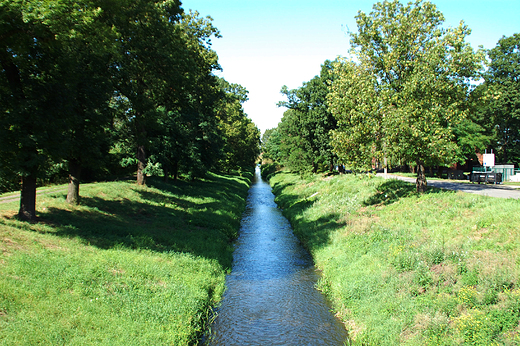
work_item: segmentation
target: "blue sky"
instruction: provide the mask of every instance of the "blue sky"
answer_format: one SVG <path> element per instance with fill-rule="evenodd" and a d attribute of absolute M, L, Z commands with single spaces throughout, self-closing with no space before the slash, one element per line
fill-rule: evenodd
<path fill-rule="evenodd" d="M 283 85 L 287 85 L 290 89 L 297 88 L 320 72 L 321 65 L 325 60 L 347 55 L 349 47 L 349 38 L 348 31 L 357 31 L 355 17 L 359 10 L 369 14 L 375 1 L 329 0 L 314 1 L 298 0 L 182 0 L 182 6 L 186 11 L 190 9 L 198 11 L 201 16 L 212 16 L 214 25 L 221 31 L 222 38 L 213 40 L 213 49 L 217 52 L 223 72 L 218 74 L 230 82 L 241 84 L 249 91 L 249 100 L 244 105 L 245 111 L 263 133 L 266 129 L 276 127 L 286 109 L 275 106 L 283 97 L 279 91 Z M 508 36 L 520 32 L 520 0 L 439 0 L 432 1 L 445 16 L 445 27 L 457 26 L 462 19 L 473 32 L 466 40 L 476 49 L 480 44 L 488 49 L 493 48 L 503 35 Z"/>

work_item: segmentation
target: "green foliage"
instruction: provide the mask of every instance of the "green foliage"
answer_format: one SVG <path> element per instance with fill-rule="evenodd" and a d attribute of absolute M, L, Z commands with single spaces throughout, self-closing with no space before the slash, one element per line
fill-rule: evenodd
<path fill-rule="evenodd" d="M 488 51 L 490 62 L 489 69 L 484 75 L 485 82 L 480 87 L 483 94 L 482 98 L 481 113 L 487 120 L 484 124 L 487 130 L 493 134 L 492 147 L 497 155 L 498 162 L 511 162 L 516 163 L 520 162 L 520 96 L 518 92 L 520 85 L 520 34 L 517 33 L 509 37 L 504 37 L 499 40 L 496 47 Z"/>
<path fill-rule="evenodd" d="M 0 176 L 4 187 L 14 186 L 10 180 L 23 178 L 20 217 L 35 219 L 35 188 L 37 179 L 46 178 L 50 167 L 63 164 L 68 168 L 72 185 L 77 196 L 81 173 L 103 172 L 104 177 L 129 173 L 116 163 L 136 163 L 138 184 L 144 184 L 147 173 L 156 174 L 162 172 L 177 178 L 180 171 L 193 178 L 202 177 L 223 158 L 227 171 L 252 163 L 258 154 L 259 129 L 241 112 L 234 114 L 230 109 L 243 102 L 240 85 L 226 90 L 225 83 L 213 74 L 219 69 L 217 53 L 211 49 L 211 39 L 220 35 L 210 18 L 200 18 L 197 12 L 184 13 L 179 1 L 133 1 L 101 2 L 89 0 L 83 2 L 46 0 L 38 3 L 18 1 L 0 1 L 0 92 L 5 95 L 0 102 Z M 71 195 L 70 203 L 76 203 L 79 197 Z"/>
<path fill-rule="evenodd" d="M 68 73 L 69 56 L 60 54 L 67 48 L 67 43 L 70 33 L 66 26 L 75 24 L 75 18 L 70 18 L 67 14 L 69 8 L 57 6 L 55 1 L 44 1 L 37 9 L 20 1 L 2 1 L 1 6 L 0 28 L 2 35 L 0 42 L 0 60 L 2 67 L 0 71 L 0 88 L 3 95 L 0 105 L 0 157 L 2 171 L 10 170 L 21 176 L 37 177 L 53 160 L 63 155 L 64 143 L 57 140 L 67 129 L 66 119 L 72 107 L 72 99 L 68 92 Z M 59 16 L 65 18 L 66 23 L 60 23 Z M 55 12 L 51 11 L 56 6 Z"/>
<path fill-rule="evenodd" d="M 220 168 L 227 171 L 240 168 L 249 168 L 253 166 L 260 153 L 260 131 L 248 117 L 244 112 L 242 105 L 247 99 L 247 90 L 238 84 L 231 84 L 221 78 L 220 83 L 223 95 L 217 114 L 219 118 L 219 128 L 223 135 L 225 143 L 223 150 L 223 157 L 220 162 Z"/>
<path fill-rule="evenodd" d="M 297 89 L 289 90 L 284 86 L 281 91 L 286 96 L 287 101 L 278 102 L 278 105 L 288 108 L 277 128 L 266 131 L 263 140 L 264 158 L 279 162 L 289 168 L 302 174 L 310 172 L 316 173 L 324 168 L 320 167 L 325 165 L 327 170 L 331 171 L 336 163 L 337 158 L 332 152 L 329 132 L 336 127 L 336 121 L 332 116 L 326 104 L 326 97 L 328 93 L 328 87 L 332 78 L 332 63 L 327 60 L 322 66 L 321 73 Z"/>
<path fill-rule="evenodd" d="M 332 300 L 335 311 L 345 322 L 354 344 L 379 345 L 469 345 L 516 344 L 518 340 L 517 331 L 520 315 L 518 307 L 520 268 L 517 259 L 520 248 L 518 233 L 520 222 L 518 215 L 519 202 L 445 191 L 430 188 L 423 194 L 414 193 L 413 185 L 362 175 L 314 176 L 303 179 L 298 175 L 281 172 L 271 176 L 270 181 L 278 204 L 291 222 L 295 233 L 309 250 L 322 274 L 318 287 Z M 398 191 L 390 197 L 382 197 L 392 190 Z"/>
<path fill-rule="evenodd" d="M 337 63 L 334 69 L 335 76 L 329 99 L 331 112 L 338 121 L 338 129 L 334 132 L 333 143 L 336 153 L 350 166 L 365 169 L 373 165 L 374 161 L 381 162 L 386 160 L 393 164 L 413 162 L 418 165 L 448 165 L 461 160 L 463 156 L 455 137 L 455 131 L 464 119 L 468 119 L 469 108 L 467 101 L 471 78 L 475 78 L 482 67 L 483 57 L 480 52 L 476 52 L 463 40 L 471 32 L 462 22 L 457 28 L 442 29 L 443 16 L 432 3 L 421 1 L 404 5 L 397 1 L 385 1 L 374 4 L 371 14 L 360 12 L 357 17 L 358 33 L 351 34 L 352 53 L 353 59 Z M 421 168 L 418 183 L 418 190 L 423 191 L 425 179 Z"/>
<path fill-rule="evenodd" d="M 12 219 L 16 202 L 0 203 L 0 344 L 57 344 L 194 345 L 205 330 L 210 318 L 210 309 L 221 299 L 225 283 L 225 273 L 231 269 L 232 251 L 231 240 L 236 237 L 250 181 L 251 173 L 242 176 L 209 174 L 205 180 L 188 183 L 182 181 L 169 184 L 150 178 L 149 187 L 140 187 L 128 181 L 83 185 L 83 206 L 71 206 L 65 202 L 65 188 L 42 193 L 37 206 L 41 223 L 29 224 Z"/>

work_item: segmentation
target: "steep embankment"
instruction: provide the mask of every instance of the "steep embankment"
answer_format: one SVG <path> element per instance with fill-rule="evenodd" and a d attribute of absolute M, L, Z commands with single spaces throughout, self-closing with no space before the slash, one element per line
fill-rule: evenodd
<path fill-rule="evenodd" d="M 415 186 L 396 180 L 384 180 L 364 175 L 318 176 L 302 179 L 297 175 L 281 172 L 272 176 L 270 180 L 277 202 L 293 225 L 294 231 L 311 253 L 317 266 L 324 272 L 319 286 L 330 298 L 338 315 L 344 320 L 354 343 L 368 345 L 463 345 L 520 344 L 520 285 L 519 281 L 520 225 L 520 201 L 500 199 L 433 189 L 422 195 L 415 195 Z"/>
<path fill-rule="evenodd" d="M 165 183 L 152 179 L 148 187 L 137 187 L 134 182 L 116 182 L 89 184 L 81 187 L 82 200 L 81 206 L 73 207 L 66 204 L 63 191 L 39 196 L 37 206 L 40 222 L 33 224 L 17 221 L 14 217 L 18 206 L 17 202 L 0 204 L 0 345 L 58 344 L 157 345 L 181 345 L 194 344 L 204 327 L 210 306 L 219 301 L 224 288 L 226 271 L 230 269 L 232 257 L 231 239 L 236 237 L 252 174 L 243 177 L 209 174 L 204 181 Z"/>

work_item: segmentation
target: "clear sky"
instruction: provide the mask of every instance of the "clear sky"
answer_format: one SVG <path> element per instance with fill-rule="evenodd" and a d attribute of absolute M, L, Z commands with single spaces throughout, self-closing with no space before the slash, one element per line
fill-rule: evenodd
<path fill-rule="evenodd" d="M 349 31 L 357 32 L 355 17 L 360 10 L 366 13 L 370 12 L 375 1 L 357 0 L 195 0 L 181 0 L 185 12 L 190 9 L 198 11 L 201 16 L 212 16 L 214 25 L 221 31 L 222 38 L 213 40 L 213 49 L 217 52 L 223 72 L 218 74 L 229 82 L 241 84 L 249 91 L 249 100 L 244 105 L 245 111 L 262 132 L 277 126 L 285 110 L 276 106 L 277 102 L 283 100 L 283 95 L 279 93 L 282 86 L 286 85 L 291 89 L 297 88 L 320 73 L 321 65 L 326 59 L 333 60 L 338 56 L 346 56 L 349 48 Z M 487 49 L 493 48 L 503 35 L 508 36 L 520 32 L 520 0 L 431 0 L 445 16 L 445 27 L 456 27 L 462 19 L 473 32 L 466 40 L 476 49 L 480 45 Z"/>

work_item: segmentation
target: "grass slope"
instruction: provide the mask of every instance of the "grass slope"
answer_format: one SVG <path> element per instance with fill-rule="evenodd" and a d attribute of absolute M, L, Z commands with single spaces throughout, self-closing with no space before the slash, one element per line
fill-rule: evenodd
<path fill-rule="evenodd" d="M 330 298 L 338 315 L 343 319 L 355 344 L 373 345 L 520 345 L 520 285 L 519 281 L 520 249 L 520 201 L 499 199 L 476 195 L 431 189 L 422 195 L 416 195 L 414 186 L 404 182 L 363 175 L 315 176 L 303 179 L 293 174 L 280 172 L 273 175 L 270 180 L 277 202 L 293 225 L 295 233 L 310 251 L 317 266 L 324 273 L 318 285 Z"/>
<path fill-rule="evenodd" d="M 230 270 L 232 258 L 232 239 L 236 237 L 252 174 L 243 177 L 209 174 L 204 181 L 165 183 L 151 179 L 148 187 L 139 187 L 128 181 L 90 184 L 81 186 L 82 201 L 81 206 L 74 207 L 67 205 L 63 191 L 39 196 L 37 206 L 40 222 L 33 224 L 18 221 L 14 218 L 19 202 L 0 204 L 0 345 L 64 344 L 71 345 L 103 344 L 110 345 L 195 345 L 207 322 L 210 307 L 219 301 L 224 290 L 225 273 Z"/>

